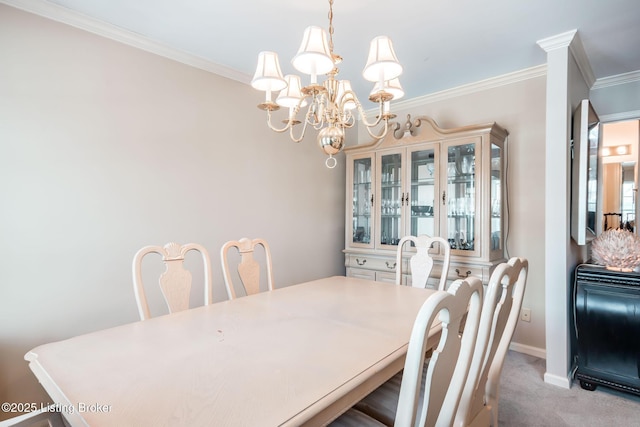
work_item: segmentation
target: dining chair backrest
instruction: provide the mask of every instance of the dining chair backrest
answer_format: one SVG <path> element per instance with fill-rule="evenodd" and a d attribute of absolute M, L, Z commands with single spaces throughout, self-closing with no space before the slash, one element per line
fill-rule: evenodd
<path fill-rule="evenodd" d="M 260 285 L 261 267 L 254 257 L 254 253 L 257 246 L 262 246 L 265 254 L 267 285 L 268 290 L 273 290 L 273 277 L 271 255 L 269 246 L 265 240 L 258 238 L 252 240 L 247 238 L 242 238 L 238 240 L 227 241 L 222 247 L 220 252 L 223 275 L 226 288 L 229 299 L 235 299 L 237 296 L 232 277 L 232 273 L 229 264 L 229 249 L 236 248 L 240 256 L 240 261 L 237 266 L 237 273 L 246 295 L 250 295 L 260 292 Z"/>
<path fill-rule="evenodd" d="M 418 236 L 406 236 L 401 239 L 398 244 L 396 258 L 396 284 L 401 284 L 403 275 L 402 262 L 404 253 L 406 253 L 405 244 L 409 242 L 413 242 L 415 249 L 415 253 L 410 257 L 409 262 L 411 273 L 411 286 L 421 288 L 425 288 L 433 270 L 434 260 L 429 252 L 432 247 L 439 245 L 443 254 L 443 259 L 441 272 L 439 281 L 438 290 L 445 290 L 450 260 L 450 246 L 447 240 L 439 236 L 433 237 L 426 235 L 420 235 Z"/>
<path fill-rule="evenodd" d="M 464 389 L 454 423 L 455 427 L 474 426 L 497 426 L 498 390 L 500 376 L 506 355 L 519 317 L 528 271 L 528 260 L 515 257 L 505 263 L 499 264 L 492 273 L 485 295 L 476 345 L 467 383 Z"/>
<path fill-rule="evenodd" d="M 151 317 L 142 276 L 142 268 L 143 260 L 148 254 L 155 253 L 161 255 L 166 270 L 159 276 L 159 286 L 170 313 L 188 309 L 192 285 L 192 273 L 184 268 L 185 255 L 192 250 L 199 252 L 202 258 L 204 273 L 204 306 L 212 303 L 212 279 L 210 258 L 207 251 L 203 246 L 193 243 L 182 245 L 172 242 L 162 246 L 145 246 L 136 253 L 133 260 L 133 274 L 134 292 L 141 321 Z"/>
<path fill-rule="evenodd" d="M 483 297 L 482 283 L 478 278 L 473 277 L 463 280 L 457 280 L 450 286 L 449 291 L 438 291 L 427 299 L 417 315 L 410 338 L 402 379 L 395 421 L 395 427 L 432 426 L 449 426 L 453 421 L 468 373 L 476 340 Z M 425 364 L 430 329 L 439 322 L 441 326 L 440 339 L 433 351 L 429 363 Z M 426 376 L 422 374 L 426 368 Z"/>

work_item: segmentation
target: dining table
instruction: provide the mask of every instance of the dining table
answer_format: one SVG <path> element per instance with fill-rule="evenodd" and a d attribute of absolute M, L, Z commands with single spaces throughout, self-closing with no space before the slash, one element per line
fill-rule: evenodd
<path fill-rule="evenodd" d="M 414 320 L 424 301 L 436 291 L 342 276 L 333 276 L 122 325 L 38 346 L 24 355 L 31 369 L 70 426 L 248 426 L 315 426 L 327 424 L 402 369 Z M 435 326 L 428 334 L 437 338 L 439 332 Z"/>

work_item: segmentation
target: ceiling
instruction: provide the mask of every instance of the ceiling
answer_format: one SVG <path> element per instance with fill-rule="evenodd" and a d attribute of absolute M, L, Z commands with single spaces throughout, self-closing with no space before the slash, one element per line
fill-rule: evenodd
<path fill-rule="evenodd" d="M 391 2 L 376 0 L 334 0 L 334 51 L 343 57 L 339 77 L 351 80 L 360 99 L 366 99 L 372 85 L 361 78 L 370 40 L 379 35 L 388 35 L 393 41 L 397 56 L 405 69 L 400 79 L 408 99 L 541 65 L 546 62 L 546 52 L 535 42 L 573 30 L 577 30 L 596 79 L 640 71 L 640 0 L 486 0 L 396 0 Z M 254 72 L 258 53 L 263 50 L 278 51 L 283 74 L 295 73 L 290 61 L 296 53 L 305 28 L 311 24 L 328 28 L 328 0 L 238 0 L 225 2 L 210 0 L 48 0 L 53 3 L 106 23 L 138 34 L 168 47 L 191 54 L 234 71 L 238 80 L 249 82 Z M 365 108 L 374 106 L 365 100 Z"/>

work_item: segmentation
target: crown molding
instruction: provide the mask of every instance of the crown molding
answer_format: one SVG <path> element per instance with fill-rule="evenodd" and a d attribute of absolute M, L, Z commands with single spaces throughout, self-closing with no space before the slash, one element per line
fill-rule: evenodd
<path fill-rule="evenodd" d="M 589 60 L 578 32 L 576 32 L 575 37 L 573 41 L 569 46 L 569 48 L 588 87 L 591 88 L 594 84 L 596 80 L 591 66 Z"/>
<path fill-rule="evenodd" d="M 140 35 L 86 16 L 43 0 L 0 0 L 1 3 L 49 19 L 122 43 L 175 61 L 249 85 L 251 77 L 246 74 L 212 62 L 195 55 L 189 54 L 156 42 Z"/>
<path fill-rule="evenodd" d="M 151 40 L 140 35 L 94 19 L 44 0 L 0 0 L 0 3 L 98 35 L 172 60 L 246 84 L 250 84 L 251 76 L 191 54 L 186 53 Z M 582 43 L 576 29 L 561 34 L 540 40 L 536 43 L 547 52 L 564 47 L 569 47 L 585 80 L 592 90 L 640 81 L 640 70 L 595 80 Z M 546 75 L 546 65 L 541 65 L 520 71 L 407 100 L 395 102 L 394 106 L 399 109 L 408 109 L 428 103 L 444 100 Z M 378 109 L 374 108 L 366 113 L 377 114 Z"/>
<path fill-rule="evenodd" d="M 464 85 L 422 96 L 401 101 L 393 102 L 393 108 L 397 110 L 407 110 L 428 104 L 471 94 L 520 82 L 535 78 L 546 76 L 547 66 L 541 65 L 510 73 Z M 379 112 L 377 108 L 373 108 L 364 112 L 368 115 L 375 115 Z"/>
<path fill-rule="evenodd" d="M 634 111 L 630 111 L 626 112 L 603 115 L 599 116 L 600 121 L 603 123 L 607 123 L 623 121 L 640 119 L 640 110 L 636 110 Z"/>
<path fill-rule="evenodd" d="M 595 84 L 595 78 L 592 69 L 582 42 L 577 29 L 569 31 L 537 41 L 537 44 L 548 53 L 556 49 L 568 47 L 586 84 L 590 88 Z"/>
<path fill-rule="evenodd" d="M 569 46 L 577 33 L 577 30 L 571 30 L 563 33 L 545 38 L 537 41 L 536 43 L 547 53 L 553 50 Z"/>
<path fill-rule="evenodd" d="M 606 77 L 597 79 L 595 83 L 592 88 L 592 90 L 602 89 L 602 88 L 620 85 L 638 82 L 640 82 L 640 70 Z"/>

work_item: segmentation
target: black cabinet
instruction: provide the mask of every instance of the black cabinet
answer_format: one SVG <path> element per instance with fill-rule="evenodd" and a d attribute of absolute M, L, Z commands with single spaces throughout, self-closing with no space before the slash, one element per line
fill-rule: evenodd
<path fill-rule="evenodd" d="M 574 339 L 577 367 L 575 373 L 575 377 L 585 389 L 592 390 L 601 385 L 640 395 L 640 274 L 635 272 L 622 272 L 612 271 L 600 266 L 584 264 L 576 268 L 574 287 L 574 308 L 575 335 Z"/>

